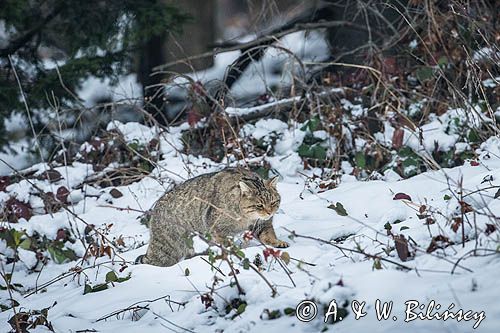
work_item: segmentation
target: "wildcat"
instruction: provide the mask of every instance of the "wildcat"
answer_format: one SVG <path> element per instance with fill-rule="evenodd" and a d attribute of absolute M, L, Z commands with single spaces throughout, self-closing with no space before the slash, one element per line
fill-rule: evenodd
<path fill-rule="evenodd" d="M 276 189 L 278 177 L 268 180 L 263 180 L 257 173 L 241 168 L 227 168 L 222 171 L 200 175 L 177 186 L 160 198 L 153 210 L 150 222 L 150 241 L 148 249 L 145 255 L 138 258 L 138 262 L 159 266 L 171 266 L 183 258 L 191 257 L 195 254 L 193 249 L 189 246 L 187 240 L 195 231 L 201 235 L 209 233 L 217 243 L 221 243 L 225 238 L 250 229 L 253 233 L 262 243 L 276 247 L 288 247 L 288 243 L 277 239 L 272 223 L 272 218 L 280 205 L 280 196 Z"/>

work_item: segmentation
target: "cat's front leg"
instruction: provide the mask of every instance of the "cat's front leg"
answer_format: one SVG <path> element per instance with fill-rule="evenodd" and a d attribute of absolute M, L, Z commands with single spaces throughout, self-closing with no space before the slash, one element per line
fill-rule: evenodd
<path fill-rule="evenodd" d="M 280 248 L 284 248 L 289 247 L 288 243 L 277 238 L 272 224 L 272 219 L 264 223 L 260 232 L 258 235 L 258 237 L 262 243 L 275 247 Z"/>

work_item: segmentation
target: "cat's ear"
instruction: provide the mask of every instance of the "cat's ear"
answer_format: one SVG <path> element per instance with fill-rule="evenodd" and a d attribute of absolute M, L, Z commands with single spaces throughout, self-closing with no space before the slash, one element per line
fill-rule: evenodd
<path fill-rule="evenodd" d="M 276 176 L 272 178 L 268 180 L 267 179 L 267 184 L 273 187 L 276 187 L 277 183 L 279 179 L 279 176 Z"/>
<path fill-rule="evenodd" d="M 239 188 L 240 186 L 241 193 L 250 193 L 251 191 L 251 189 L 249 185 L 243 181 L 240 181 L 239 184 Z"/>

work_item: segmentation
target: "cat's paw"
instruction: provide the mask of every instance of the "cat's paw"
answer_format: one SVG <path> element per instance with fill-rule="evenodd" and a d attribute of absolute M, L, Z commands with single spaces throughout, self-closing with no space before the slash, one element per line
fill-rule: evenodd
<path fill-rule="evenodd" d="M 273 246 L 279 248 L 285 248 L 289 247 L 289 243 L 285 242 L 286 241 L 277 240 Z"/>

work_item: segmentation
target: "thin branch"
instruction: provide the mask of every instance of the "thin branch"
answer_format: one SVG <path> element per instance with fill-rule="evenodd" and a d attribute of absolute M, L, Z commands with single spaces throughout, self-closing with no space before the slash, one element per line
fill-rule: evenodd
<path fill-rule="evenodd" d="M 230 46 L 218 47 L 211 51 L 167 63 L 153 68 L 153 71 L 160 71 L 172 66 L 182 63 L 189 62 L 195 60 L 214 56 L 217 54 L 225 52 L 248 49 L 253 47 L 262 46 L 275 42 L 278 39 L 286 35 L 296 32 L 306 30 L 312 30 L 326 28 L 341 27 L 343 26 L 365 31 L 366 27 L 347 21 L 324 21 L 326 22 L 304 23 L 298 23 L 291 28 L 281 31 L 272 31 L 260 37 L 249 42 L 235 44 L 231 43 Z"/>

